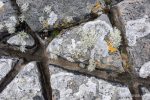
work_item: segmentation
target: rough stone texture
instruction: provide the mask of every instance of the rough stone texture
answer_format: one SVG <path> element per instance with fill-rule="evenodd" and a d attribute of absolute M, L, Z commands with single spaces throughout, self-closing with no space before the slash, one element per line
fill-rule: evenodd
<path fill-rule="evenodd" d="M 49 57 L 53 59 L 57 59 L 57 56 L 60 56 L 72 62 L 78 62 L 85 63 L 89 63 L 88 70 L 91 71 L 95 68 L 94 66 L 98 65 L 102 68 L 108 69 L 111 70 L 115 70 L 121 72 L 123 71 L 122 64 L 122 60 L 120 54 L 117 49 L 118 48 L 114 48 L 111 50 L 116 49 L 116 51 L 114 52 L 109 51 L 109 43 L 111 40 L 107 39 L 111 37 L 109 33 L 113 33 L 113 29 L 111 25 L 110 24 L 108 17 L 105 15 L 101 15 L 99 18 L 93 21 L 88 22 L 76 27 L 62 31 L 59 36 L 58 36 L 52 40 L 52 41 L 47 48 L 47 52 L 49 53 Z M 114 40 L 117 45 L 120 44 L 117 42 L 121 42 L 119 40 L 120 38 L 118 33 L 115 33 L 116 39 Z"/>
<path fill-rule="evenodd" d="M 8 75 L 8 72 L 12 69 L 14 64 L 16 60 L 16 59 L 9 58 L 3 57 L 1 57 L 0 60 L 0 80 L 6 76 L 7 73 Z"/>
<path fill-rule="evenodd" d="M 53 91 L 53 98 L 56 100 L 132 100 L 132 97 L 128 88 L 124 86 L 119 85 L 114 85 L 111 83 L 107 82 L 103 80 L 92 77 L 89 77 L 68 72 L 57 67 L 51 66 L 49 66 L 50 71 L 51 75 L 51 84 Z"/>
<path fill-rule="evenodd" d="M 14 33 L 15 29 L 16 26 L 18 22 L 17 15 L 17 11 L 16 9 L 15 11 L 16 7 L 11 1 L 12 0 L 1 0 L 0 3 L 0 32 L 3 32 L 8 31 L 10 33 Z"/>
<path fill-rule="evenodd" d="M 146 62 L 141 68 L 139 72 L 139 76 L 143 78 L 146 78 L 150 76 L 150 61 L 148 62 Z"/>
<path fill-rule="evenodd" d="M 147 88 L 143 87 L 141 88 L 143 95 L 142 96 L 142 100 L 150 100 L 150 92 Z"/>
<path fill-rule="evenodd" d="M 7 42 L 8 43 L 12 45 L 23 46 L 23 45 L 28 46 L 33 46 L 35 43 L 34 39 L 30 36 L 32 35 L 26 34 L 28 35 L 24 38 L 25 37 L 21 36 L 21 34 L 16 34 L 18 35 L 15 35 L 8 39 Z"/>
<path fill-rule="evenodd" d="M 150 60 L 150 33 L 150 9 L 150 1 L 148 0 L 124 0 L 115 7 L 114 6 L 113 12 L 116 25 L 120 27 L 121 26 L 123 32 L 126 40 L 127 40 L 128 45 L 127 50 L 129 55 L 130 63 L 137 73 L 139 70 L 143 64 L 144 64 Z"/>
<path fill-rule="evenodd" d="M 27 64 L 19 73 L 15 78 L 3 91 L 0 95 L 0 100 L 44 100 L 41 93 L 41 87 L 39 81 L 38 73 L 37 71 L 35 62 L 30 62 L 32 63 Z"/>
<path fill-rule="evenodd" d="M 101 9 L 101 7 L 104 7 L 104 4 L 102 0 L 33 0 L 35 1 L 29 0 L 17 0 L 17 4 L 18 4 L 24 17 L 25 17 L 25 21 L 26 21 L 33 31 L 39 31 L 43 29 L 50 29 L 50 30 L 54 28 L 66 27 L 74 23 L 75 24 L 81 22 L 79 21 L 84 21 L 90 18 L 90 15 L 91 11 L 98 13 Z M 102 1 L 102 4 L 98 3 L 98 1 Z"/>

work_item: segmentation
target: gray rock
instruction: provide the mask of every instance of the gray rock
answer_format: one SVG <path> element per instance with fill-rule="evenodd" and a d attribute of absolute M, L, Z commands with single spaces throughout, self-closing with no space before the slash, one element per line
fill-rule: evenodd
<path fill-rule="evenodd" d="M 43 29 L 50 29 L 50 30 L 54 28 L 67 27 L 73 24 L 76 24 L 82 21 L 85 21 L 90 19 L 91 17 L 91 13 L 92 11 L 96 13 L 96 14 L 100 14 L 101 12 L 101 7 L 104 7 L 104 2 L 101 0 L 33 0 L 35 1 L 27 0 L 17 0 L 17 3 L 20 8 L 22 13 L 25 18 L 25 20 L 34 32 L 35 31 L 39 31 Z M 101 1 L 101 4 L 98 2 Z"/>
<path fill-rule="evenodd" d="M 53 91 L 54 99 L 61 100 L 132 100 L 132 97 L 130 92 L 128 88 L 129 87 L 122 86 L 118 84 L 119 85 L 113 85 L 113 84 L 103 80 L 92 77 L 89 77 L 72 73 L 68 72 L 57 67 L 51 66 L 49 66 L 50 71 L 51 75 L 51 84 Z"/>
<path fill-rule="evenodd" d="M 38 72 L 36 68 L 36 63 L 34 62 L 30 62 L 32 63 L 27 64 L 19 73 L 12 82 L 8 85 L 7 86 L 2 92 L 0 95 L 0 99 L 3 100 L 36 100 L 36 98 L 41 97 L 39 98 L 43 98 L 42 96 L 40 83 L 39 81 Z M 40 99 L 43 100 L 45 99 Z"/>
<path fill-rule="evenodd" d="M 8 75 L 8 72 L 12 69 L 15 62 L 15 60 L 11 58 L 1 57 L 0 60 L 0 80 L 6 76 L 7 73 Z"/>
<path fill-rule="evenodd" d="M 143 95 L 142 96 L 142 100 L 150 100 L 150 92 L 147 88 L 143 87 L 141 88 Z"/>
<path fill-rule="evenodd" d="M 0 3 L 0 32 L 3 32 L 8 31 L 10 33 L 14 33 L 15 32 L 15 28 L 18 22 L 17 13 L 16 7 L 12 2 L 11 0 L 1 0 Z"/>
<path fill-rule="evenodd" d="M 143 64 L 149 61 L 150 59 L 150 39 L 150 5 L 150 1 L 148 0 L 125 0 L 115 6 L 113 10 L 114 18 L 116 22 L 116 25 L 121 28 L 124 34 L 126 41 L 128 44 L 127 50 L 129 55 L 130 65 L 132 65 L 135 70 L 137 73 L 138 75 L 139 70 Z"/>
<path fill-rule="evenodd" d="M 16 34 L 18 35 L 15 35 L 8 39 L 7 42 L 8 43 L 12 45 L 23 46 L 23 45 L 28 46 L 32 46 L 36 43 L 35 42 L 31 35 L 27 34 L 26 35 L 25 37 L 20 34 Z"/>
<path fill-rule="evenodd" d="M 60 56 L 68 60 L 69 61 L 74 62 L 89 63 L 88 70 L 90 71 L 94 70 L 95 67 L 99 65 L 102 69 L 103 68 L 111 70 L 115 70 L 120 72 L 124 71 L 122 67 L 122 60 L 119 51 L 116 49 L 119 47 L 121 39 L 120 35 L 118 31 L 114 31 L 111 25 L 110 24 L 108 17 L 106 15 L 102 15 L 97 19 L 93 21 L 88 22 L 76 27 L 62 31 L 59 36 L 58 36 L 52 40 L 52 41 L 47 48 L 47 51 L 49 55 L 49 58 L 53 59 L 57 59 L 57 56 Z M 111 46 L 115 47 L 113 49 L 112 49 Z M 111 45 L 109 44 L 110 42 L 111 44 Z M 114 49 L 115 49 L 114 51 L 112 50 Z"/>
<path fill-rule="evenodd" d="M 139 72 L 139 76 L 143 78 L 145 78 L 150 77 L 150 61 L 148 62 L 146 62 L 143 66 L 142 64 L 141 68 Z"/>

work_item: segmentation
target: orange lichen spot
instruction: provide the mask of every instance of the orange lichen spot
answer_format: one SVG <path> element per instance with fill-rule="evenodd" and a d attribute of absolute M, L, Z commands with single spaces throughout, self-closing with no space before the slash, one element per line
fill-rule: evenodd
<path fill-rule="evenodd" d="M 108 44 L 108 49 L 110 53 L 113 53 L 117 51 L 117 48 L 113 47 L 113 46 L 112 42 L 107 42 Z"/>
<path fill-rule="evenodd" d="M 102 10 L 102 6 L 100 2 L 98 0 L 92 9 L 92 12 L 95 13 L 99 11 L 100 10 Z"/>

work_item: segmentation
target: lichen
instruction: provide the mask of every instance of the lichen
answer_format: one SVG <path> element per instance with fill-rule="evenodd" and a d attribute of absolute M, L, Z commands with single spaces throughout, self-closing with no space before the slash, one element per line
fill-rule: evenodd
<path fill-rule="evenodd" d="M 24 12 L 26 12 L 29 8 L 29 3 L 27 3 L 29 2 L 25 3 L 21 6 L 21 10 Z"/>
<path fill-rule="evenodd" d="M 49 16 L 47 20 L 49 25 L 53 25 L 57 20 L 58 18 L 57 14 L 53 13 L 55 12 L 53 10 L 49 15 Z"/>
<path fill-rule="evenodd" d="M 143 18 L 134 20 L 128 21 L 126 25 L 126 36 L 128 40 L 128 45 L 131 46 L 135 46 L 136 42 L 137 39 L 143 37 L 148 36 L 146 35 L 150 34 L 150 22 L 146 19 L 148 19 L 148 17 L 146 14 Z"/>

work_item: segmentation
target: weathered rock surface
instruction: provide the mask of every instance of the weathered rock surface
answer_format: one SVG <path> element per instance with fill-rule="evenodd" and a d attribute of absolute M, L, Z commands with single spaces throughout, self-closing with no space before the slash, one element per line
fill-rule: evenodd
<path fill-rule="evenodd" d="M 18 22 L 17 11 L 16 9 L 15 11 L 16 7 L 11 1 L 12 0 L 1 0 L 0 3 L 0 33 L 3 32 L 9 31 L 7 32 L 12 33 L 16 32 L 15 31 L 15 28 Z"/>
<path fill-rule="evenodd" d="M 34 39 L 30 36 L 32 35 L 26 34 L 26 36 L 22 36 L 22 34 L 18 34 L 16 35 L 15 35 L 8 39 L 7 42 L 8 43 L 12 45 L 23 46 L 33 46 L 35 43 Z"/>
<path fill-rule="evenodd" d="M 147 62 L 143 65 L 142 66 L 139 72 L 139 76 L 143 78 L 145 78 L 150 77 L 150 61 L 148 62 Z"/>
<path fill-rule="evenodd" d="M 8 75 L 8 72 L 12 69 L 14 64 L 16 60 L 16 59 L 9 58 L 3 57 L 1 57 L 0 60 L 0 80 L 6 76 L 7 73 Z"/>
<path fill-rule="evenodd" d="M 41 88 L 39 80 L 38 73 L 37 71 L 35 62 L 30 62 L 32 63 L 27 64 L 15 78 L 2 92 L 0 95 L 0 100 L 44 100 L 41 93 Z"/>
<path fill-rule="evenodd" d="M 90 19 L 91 17 L 91 12 L 98 14 L 99 14 L 99 10 L 101 12 L 102 7 L 104 7 L 104 2 L 101 0 L 60 0 L 33 0 L 35 1 L 27 0 L 17 0 L 17 4 L 18 4 L 24 17 L 25 17 L 25 21 L 26 21 L 33 31 L 39 31 L 43 29 L 50 29 L 56 28 L 67 27 L 72 24 L 76 24 L 82 21 L 85 21 Z M 101 5 L 100 3 L 99 1 L 101 1 Z"/>
<path fill-rule="evenodd" d="M 128 88 L 124 86 L 119 85 L 114 85 L 111 83 L 107 82 L 103 80 L 92 77 L 89 77 L 68 72 L 57 67 L 51 66 L 49 66 L 49 68 L 51 75 L 51 84 L 53 91 L 53 98 L 56 100 L 92 100 L 132 100 L 132 97 Z"/>
<path fill-rule="evenodd" d="M 125 0 L 115 6 L 113 10 L 114 18 L 116 22 L 115 22 L 117 26 L 121 28 L 124 34 L 125 38 L 125 40 L 127 40 L 128 45 L 127 50 L 129 55 L 130 63 L 137 73 L 139 72 L 140 67 L 150 60 L 150 23 L 150 6 L 150 1 L 148 0 Z"/>
<path fill-rule="evenodd" d="M 142 96 L 142 100 L 150 100 L 150 92 L 147 88 L 143 87 L 141 88 L 143 95 Z"/>
<path fill-rule="evenodd" d="M 121 38 L 119 33 L 118 31 L 114 31 L 111 25 L 107 16 L 108 15 L 101 15 L 99 18 L 93 21 L 88 22 L 76 27 L 62 31 L 59 36 L 58 36 L 52 40 L 52 41 L 47 48 L 47 52 L 49 53 L 49 57 L 53 59 L 57 59 L 57 56 L 60 56 L 72 62 L 78 62 L 85 63 L 89 63 L 88 70 L 91 71 L 98 65 L 102 68 L 115 70 L 121 72 L 123 71 L 122 64 L 122 60 L 119 51 L 116 49 L 119 47 Z"/>

